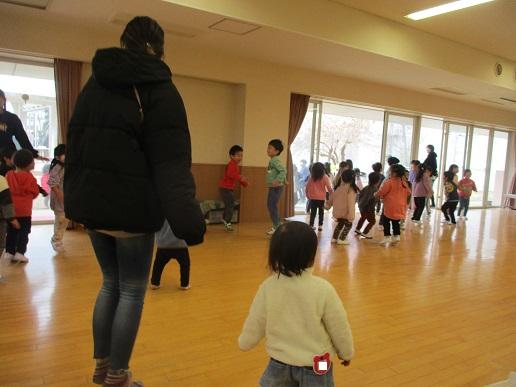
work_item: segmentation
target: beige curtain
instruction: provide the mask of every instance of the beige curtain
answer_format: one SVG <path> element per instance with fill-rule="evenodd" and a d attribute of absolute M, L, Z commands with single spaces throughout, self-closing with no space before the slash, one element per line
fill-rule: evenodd
<path fill-rule="evenodd" d="M 286 185 L 285 200 L 285 217 L 292 217 L 295 213 L 295 208 L 294 193 L 295 193 L 293 172 L 294 170 L 292 155 L 290 151 L 290 148 L 296 137 L 300 129 L 306 114 L 311 96 L 292 93 L 290 103 L 290 115 L 289 124 L 288 143 L 287 166 L 287 178 L 288 184 Z"/>
<path fill-rule="evenodd" d="M 74 110 L 75 104 L 81 88 L 81 77 L 82 63 L 80 62 L 56 58 L 54 61 L 54 67 L 57 105 L 59 126 L 59 137 L 60 143 L 66 143 L 68 124 Z"/>

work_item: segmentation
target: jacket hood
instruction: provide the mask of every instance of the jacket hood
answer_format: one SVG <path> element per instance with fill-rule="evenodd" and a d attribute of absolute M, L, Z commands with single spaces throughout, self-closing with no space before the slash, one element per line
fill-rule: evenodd
<path fill-rule="evenodd" d="M 437 159 L 437 155 L 436 153 L 432 151 L 433 152 L 428 153 L 428 157 L 430 158 Z"/>
<path fill-rule="evenodd" d="M 12 194 L 17 194 L 24 193 L 26 189 L 30 187 L 33 178 L 31 173 L 27 172 L 20 172 L 10 171 L 9 174 L 9 187 Z"/>
<path fill-rule="evenodd" d="M 97 50 L 92 62 L 93 75 L 97 82 L 106 87 L 110 87 L 134 85 L 165 82 L 170 80 L 172 74 L 168 66 L 162 60 L 155 56 L 126 49 L 118 48 L 107 48 Z"/>

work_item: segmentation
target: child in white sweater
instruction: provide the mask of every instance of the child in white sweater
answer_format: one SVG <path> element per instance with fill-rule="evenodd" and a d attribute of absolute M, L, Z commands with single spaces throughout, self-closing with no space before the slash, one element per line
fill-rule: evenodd
<path fill-rule="evenodd" d="M 260 386 L 275 386 L 292 385 L 316 387 L 321 386 L 333 386 L 332 362 L 336 360 L 335 354 L 347 367 L 353 355 L 353 340 L 346 312 L 338 295 L 332 285 L 327 281 L 311 274 L 318 243 L 317 236 L 309 226 L 301 222 L 291 222 L 280 225 L 272 237 L 269 252 L 269 266 L 273 274 L 261 284 L 253 302 L 239 338 L 240 349 L 244 351 L 252 349 L 266 336 L 267 351 L 271 360 L 260 381 Z"/>

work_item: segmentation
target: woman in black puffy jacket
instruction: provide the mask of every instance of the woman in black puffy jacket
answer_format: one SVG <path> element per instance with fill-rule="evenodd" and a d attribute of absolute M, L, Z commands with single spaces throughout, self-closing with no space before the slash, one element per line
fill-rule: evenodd
<path fill-rule="evenodd" d="M 122 48 L 99 49 L 92 61 L 93 74 L 80 94 L 69 126 L 64 185 L 66 215 L 70 219 L 83 224 L 88 230 L 103 276 L 103 283 L 96 302 L 93 317 L 94 354 L 97 364 L 94 374 L 94 382 L 106 386 L 142 386 L 137 382 L 132 382 L 128 370 L 130 357 L 139 326 L 154 244 L 154 232 L 160 229 L 166 218 L 175 235 L 190 245 L 202 243 L 206 225 L 195 197 L 195 186 L 191 170 L 191 145 L 185 109 L 180 95 L 172 82 L 170 69 L 162 60 L 164 49 L 164 32 L 156 21 L 147 17 L 135 17 L 126 27 L 121 37 Z"/>

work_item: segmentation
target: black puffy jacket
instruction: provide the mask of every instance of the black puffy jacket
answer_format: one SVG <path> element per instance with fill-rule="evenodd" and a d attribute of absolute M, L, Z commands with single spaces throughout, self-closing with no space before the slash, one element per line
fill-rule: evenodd
<path fill-rule="evenodd" d="M 206 228 L 199 206 L 195 199 L 195 185 L 191 171 L 191 145 L 186 114 L 182 98 L 171 80 L 171 73 L 167 65 L 157 57 L 120 48 L 99 49 L 92 62 L 93 74 L 79 96 L 68 130 L 64 189 L 66 214 L 68 218 L 83 224 L 90 229 L 113 230 L 134 233 L 151 233 L 160 229 L 166 217 L 174 233 L 191 245 L 202 243 Z M 138 102 L 133 87 L 135 87 L 140 95 L 144 118 L 142 123 Z"/>

